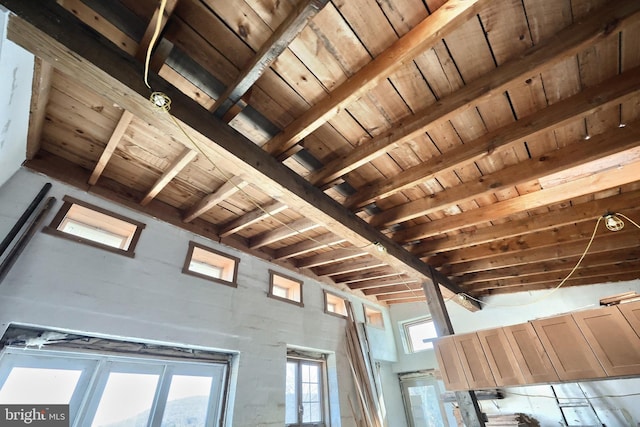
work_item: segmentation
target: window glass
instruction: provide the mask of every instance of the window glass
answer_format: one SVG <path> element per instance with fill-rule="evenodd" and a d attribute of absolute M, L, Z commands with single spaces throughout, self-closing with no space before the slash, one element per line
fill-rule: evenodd
<path fill-rule="evenodd" d="M 323 391 L 323 363 L 308 360 L 289 358 L 287 362 L 286 395 L 286 411 L 285 422 L 287 426 L 299 426 L 312 424 L 318 426 L 323 425 L 324 414 Z"/>
<path fill-rule="evenodd" d="M 50 369 L 40 368 L 18 367 L 13 367 L 10 372 L 5 382 L 0 390 L 0 404 L 69 404 L 72 396 L 83 370 Z"/>
<path fill-rule="evenodd" d="M 171 381 L 165 409 L 161 426 L 165 427 L 184 426 L 202 426 L 206 424 L 206 420 L 212 383 L 212 378 L 205 376 L 172 375 Z"/>
<path fill-rule="evenodd" d="M 343 317 L 347 317 L 347 308 L 345 299 L 337 295 L 331 293 L 324 290 L 325 300 L 325 312 L 330 314 L 334 314 Z"/>
<path fill-rule="evenodd" d="M 136 427 L 142 425 L 146 425 L 149 418 L 159 378 L 159 375 L 149 374 L 139 374 L 110 372 L 108 379 L 91 427 L 111 426 L 117 423 L 117 427 Z"/>
<path fill-rule="evenodd" d="M 365 304 L 364 308 L 365 314 L 365 319 L 366 323 L 379 328 L 384 328 L 384 323 L 383 316 L 381 311 L 367 306 Z"/>
<path fill-rule="evenodd" d="M 282 275 L 270 270 L 270 280 L 268 296 L 283 300 L 289 301 L 301 306 L 303 306 L 302 299 L 302 282 L 298 280 Z"/>
<path fill-rule="evenodd" d="M 191 241 L 183 269 L 183 273 L 193 275 L 236 287 L 238 258 L 227 255 L 210 248 L 207 248 Z"/>
<path fill-rule="evenodd" d="M 435 325 L 431 319 L 421 319 L 423 320 L 408 322 L 404 324 L 405 332 L 408 342 L 409 351 L 416 352 L 433 348 L 433 341 L 437 336 Z"/>

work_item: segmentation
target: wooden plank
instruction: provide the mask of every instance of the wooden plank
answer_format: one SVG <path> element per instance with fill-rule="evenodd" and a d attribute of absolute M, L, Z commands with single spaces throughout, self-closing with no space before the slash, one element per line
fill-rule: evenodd
<path fill-rule="evenodd" d="M 33 80 L 32 87 L 32 94 L 30 104 L 29 123 L 27 139 L 26 159 L 31 160 L 39 150 L 41 145 L 41 141 L 46 114 L 46 109 L 49 97 L 54 69 L 50 64 L 37 57 L 35 59 Z"/>
<path fill-rule="evenodd" d="M 504 92 L 512 82 L 520 81 L 540 73 L 563 60 L 572 56 L 586 47 L 608 36 L 629 23 L 639 11 L 640 5 L 633 1 L 619 1 L 612 7 L 608 6 L 558 33 L 546 41 L 527 50 L 511 61 L 499 67 L 494 71 L 468 84 L 462 89 L 415 114 L 414 118 L 372 139 L 357 149 L 329 163 L 323 168 L 310 176 L 310 182 L 322 186 L 384 154 L 401 144 L 410 140 L 436 125 L 445 122 L 455 115 L 468 110 L 480 103 Z"/>
<path fill-rule="evenodd" d="M 158 16 L 160 12 L 160 7 L 156 8 L 142 37 L 134 56 L 139 60 L 143 62 L 145 61 L 151 40 L 157 29 L 158 35 L 161 34 L 176 6 L 179 0 L 166 0 L 166 2 L 160 22 L 158 22 Z"/>
<path fill-rule="evenodd" d="M 613 306 L 578 312 L 571 314 L 608 376 L 630 376 L 640 374 L 640 339 L 617 307 Z"/>
<path fill-rule="evenodd" d="M 312 239 L 304 241 L 278 249 L 274 255 L 274 259 L 284 259 L 298 256 L 319 249 L 339 244 L 345 241 L 344 238 L 332 233 L 325 233 Z"/>
<path fill-rule="evenodd" d="M 363 68 L 356 74 L 332 91 L 330 95 L 319 102 L 288 126 L 279 134 L 262 147 L 268 152 L 275 156 L 285 152 L 303 138 L 312 132 L 342 109 L 361 96 L 398 69 L 406 61 L 410 60 L 439 41 L 460 24 L 476 14 L 478 7 L 478 0 L 450 0 L 445 8 L 439 9 L 424 20 Z"/>
<path fill-rule="evenodd" d="M 61 6 L 66 9 L 87 25 L 94 29 L 101 34 L 119 48 L 131 55 L 135 55 L 138 48 L 138 43 L 125 34 L 107 20 L 87 6 L 80 0 L 58 0 L 57 3 Z"/>
<path fill-rule="evenodd" d="M 313 271 L 319 276 L 331 276 L 349 273 L 352 272 L 360 272 L 380 267 L 386 264 L 374 258 L 368 258 L 368 259 L 356 261 L 346 264 L 339 264 L 320 267 Z"/>
<path fill-rule="evenodd" d="M 333 200 L 248 140 L 230 129 L 161 79 L 151 76 L 154 88 L 167 94 L 172 100 L 172 114 L 178 120 L 182 120 L 188 134 L 213 158 L 219 159 L 229 169 L 242 170 L 249 182 L 267 194 L 276 194 L 278 200 L 288 205 L 302 216 L 311 219 L 345 238 L 354 246 L 362 247 L 381 263 L 423 278 L 428 273 L 428 266 L 359 218 L 354 216 Z M 55 7 L 50 0 L 38 2 L 37 6 L 30 3 L 13 0 L 1 0 L 3 4 L 19 16 L 12 15 L 8 24 L 8 35 L 11 40 L 50 62 L 56 62 L 58 68 L 94 91 L 151 123 L 168 137 L 174 138 L 190 148 L 195 148 L 167 115 L 159 115 L 150 108 L 146 97 L 148 90 L 140 78 L 139 65 L 127 60 L 119 53 L 95 39 L 87 29 Z M 375 241 L 382 242 L 388 250 L 384 254 L 368 244 Z M 55 34 L 55 39 L 47 34 Z"/>
<path fill-rule="evenodd" d="M 229 198 L 234 194 L 246 187 L 248 184 L 243 178 L 236 176 L 232 177 L 214 192 L 208 195 L 201 200 L 189 209 L 184 215 L 183 222 L 189 222 L 203 214 L 221 202 Z"/>
<path fill-rule="evenodd" d="M 165 171 L 141 201 L 140 204 L 144 206 L 148 204 L 169 182 L 193 160 L 197 157 L 197 152 L 187 148 L 185 148 L 182 154 L 172 162 L 172 163 Z"/>
<path fill-rule="evenodd" d="M 132 120 L 134 115 L 126 109 L 122 115 L 113 132 L 90 177 L 88 181 L 90 185 L 95 185 L 105 168 L 110 159 Z"/>
<path fill-rule="evenodd" d="M 309 268 L 341 262 L 367 255 L 365 252 L 361 252 L 356 248 L 349 247 L 345 248 L 340 248 L 301 259 L 296 261 L 296 266 L 299 268 Z"/>
<path fill-rule="evenodd" d="M 374 289 L 383 288 L 388 286 L 401 285 L 413 285 L 418 282 L 417 279 L 412 279 L 405 276 L 396 274 L 395 276 L 384 278 L 378 278 L 350 283 L 347 284 L 348 287 L 353 290 L 359 290 Z M 404 289 L 407 290 L 406 286 Z"/>
<path fill-rule="evenodd" d="M 592 137 L 588 145 L 578 144 L 573 144 L 548 153 L 543 156 L 526 160 L 492 174 L 484 175 L 482 179 L 460 185 L 435 194 L 428 198 L 419 199 L 393 208 L 375 215 L 370 219 L 370 224 L 383 228 L 443 209 L 459 203 L 471 200 L 479 195 L 484 195 L 548 175 L 633 148 L 640 142 L 640 122 L 635 122 L 624 128 L 616 128 L 606 133 Z"/>
<path fill-rule="evenodd" d="M 316 228 L 320 225 L 311 220 L 304 218 L 302 218 L 291 223 L 285 224 L 281 227 L 251 238 L 249 242 L 249 247 L 252 249 L 256 249 L 285 239 L 289 237 L 304 233 L 308 231 Z"/>
<path fill-rule="evenodd" d="M 298 35 L 312 18 L 327 4 L 328 0 L 305 0 L 300 2 L 294 10 L 272 35 L 240 73 L 234 82 L 227 87 L 210 110 L 220 117 L 224 116 L 231 107 L 235 105 L 264 72 Z"/>
<path fill-rule="evenodd" d="M 219 234 L 223 237 L 233 234 L 253 224 L 285 210 L 288 207 L 284 204 L 279 202 L 273 202 L 269 204 L 258 208 L 221 226 Z"/>
<path fill-rule="evenodd" d="M 350 209 L 357 209 L 397 192 L 434 178 L 437 173 L 449 172 L 463 165 L 488 155 L 499 148 L 522 142 L 536 136 L 562 126 L 574 120 L 604 108 L 618 104 L 631 97 L 638 92 L 640 84 L 640 67 L 598 85 L 587 89 L 572 97 L 557 103 L 517 121 L 512 124 L 488 133 L 472 141 L 452 149 L 445 153 L 406 170 L 394 177 L 368 186 L 347 199 L 346 204 Z"/>
<path fill-rule="evenodd" d="M 592 378 L 601 378 L 607 376 L 571 315 L 563 315 L 545 319 L 539 319 L 531 322 L 550 359 L 553 366 L 561 380 L 584 380 Z"/>
<path fill-rule="evenodd" d="M 416 226 L 394 233 L 393 238 L 400 242 L 409 242 L 493 220 L 540 207 L 592 193 L 620 186 L 640 179 L 640 163 L 636 162 L 625 166 L 621 166 L 620 169 L 603 171 L 553 187 L 494 203 L 494 204 L 438 220 Z"/>

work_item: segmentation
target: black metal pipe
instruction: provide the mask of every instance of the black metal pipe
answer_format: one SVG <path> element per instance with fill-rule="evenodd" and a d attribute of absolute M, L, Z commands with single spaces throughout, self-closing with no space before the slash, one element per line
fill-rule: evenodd
<path fill-rule="evenodd" d="M 56 200 L 55 197 L 49 197 L 44 205 L 33 219 L 26 229 L 16 242 L 9 252 L 7 256 L 0 265 L 0 283 L 1 283 L 15 262 L 37 230 L 41 223 L 44 219 L 46 214 L 51 208 Z"/>
<path fill-rule="evenodd" d="M 0 257 L 1 257 L 14 239 L 32 214 L 40 203 L 44 198 L 50 189 L 52 185 L 51 183 L 46 183 L 27 208 L 10 231 L 0 244 Z"/>

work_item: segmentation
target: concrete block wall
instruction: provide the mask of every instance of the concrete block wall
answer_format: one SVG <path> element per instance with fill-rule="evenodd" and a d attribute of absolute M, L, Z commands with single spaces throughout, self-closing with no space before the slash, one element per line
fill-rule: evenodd
<path fill-rule="evenodd" d="M 286 353 L 288 346 L 316 349 L 333 355 L 329 362 L 331 393 L 330 399 L 332 426 L 356 426 L 349 401 L 357 402 L 344 347 L 345 320 L 323 313 L 323 284 L 214 242 L 21 168 L 0 190 L 0 236 L 4 237 L 45 182 L 54 183 L 49 195 L 59 199 L 44 223 L 48 225 L 61 205 L 62 196 L 68 195 L 142 222 L 146 224 L 133 259 L 40 232 L 35 235 L 0 287 L 0 334 L 12 322 L 140 341 L 209 348 L 238 353 L 233 388 L 233 426 L 282 426 L 284 422 Z M 180 273 L 190 239 L 240 258 L 237 289 Z M 303 280 L 304 308 L 268 297 L 269 268 Z M 395 350 L 387 308 L 381 308 L 389 328 L 375 333 L 374 353 L 380 356 L 382 372 L 390 373 L 390 361 L 395 361 Z M 393 404 L 388 408 L 392 426 L 405 425 L 397 382 L 389 381 L 385 393 Z M 352 302 L 359 321 L 363 320 L 362 300 L 352 295 L 344 295 Z"/>

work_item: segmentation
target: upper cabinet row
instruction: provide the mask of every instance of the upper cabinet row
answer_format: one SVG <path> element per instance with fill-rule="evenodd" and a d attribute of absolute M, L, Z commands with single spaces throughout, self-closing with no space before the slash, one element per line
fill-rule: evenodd
<path fill-rule="evenodd" d="M 589 310 L 532 321 L 527 323 L 441 338 L 434 344 L 445 387 L 449 390 L 479 389 L 492 387 L 583 380 L 598 378 L 640 375 L 640 302 Z"/>

